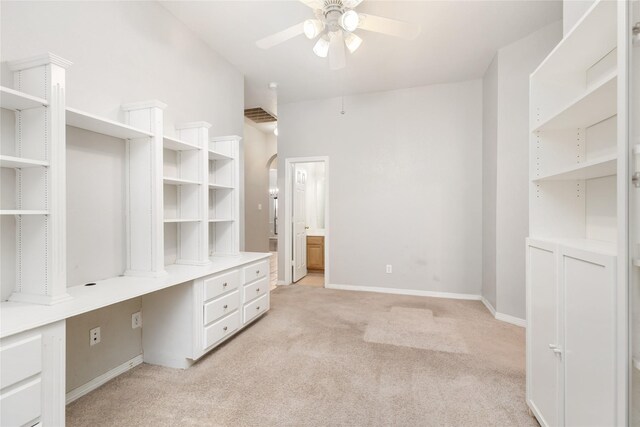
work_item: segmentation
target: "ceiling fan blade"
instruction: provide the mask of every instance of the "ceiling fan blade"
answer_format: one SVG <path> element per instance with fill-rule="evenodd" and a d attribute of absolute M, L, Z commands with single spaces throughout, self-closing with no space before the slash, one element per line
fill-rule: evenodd
<path fill-rule="evenodd" d="M 268 49 L 279 44 L 304 33 L 304 23 L 300 23 L 286 29 L 269 36 L 257 41 L 256 44 L 259 48 Z"/>
<path fill-rule="evenodd" d="M 344 39 L 342 31 L 337 31 L 330 34 L 329 57 L 329 65 L 331 70 L 338 70 L 344 68 L 346 65 L 346 57 Z"/>
<path fill-rule="evenodd" d="M 358 27 L 365 30 L 389 35 L 409 40 L 415 39 L 419 34 L 421 30 L 420 25 L 392 19 L 371 15 L 360 13 L 358 14 L 360 21 Z"/>
<path fill-rule="evenodd" d="M 323 7 L 323 2 L 319 0 L 298 0 L 301 2 L 311 8 L 315 10 L 316 9 L 322 9 Z"/>

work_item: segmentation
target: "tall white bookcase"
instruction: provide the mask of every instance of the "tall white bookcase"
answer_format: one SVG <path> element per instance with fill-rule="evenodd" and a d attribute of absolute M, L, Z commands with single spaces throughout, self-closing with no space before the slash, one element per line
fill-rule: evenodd
<path fill-rule="evenodd" d="M 52 304 L 67 299 L 66 280 L 65 134 L 65 70 L 71 63 L 55 55 L 47 54 L 25 60 L 12 62 L 8 65 L 14 74 L 14 89 L 2 88 L 0 94 L 1 108 L 13 112 L 13 135 L 3 135 L 0 152 L 1 179 L 2 183 L 0 209 L 2 244 L 1 251 L 2 289 L 13 289 L 9 299 L 15 301 L 44 304 Z"/>
<path fill-rule="evenodd" d="M 624 194 L 618 175 L 627 161 L 622 148 L 627 144 L 624 133 L 619 131 L 620 121 L 626 113 L 624 106 L 626 81 L 619 78 L 624 51 L 619 50 L 619 17 L 625 2 L 598 0 L 533 73 L 530 80 L 530 237 L 527 241 L 527 403 L 542 425 L 622 425 L 625 421 L 626 365 L 622 363 L 625 343 L 618 339 L 625 334 L 626 298 L 618 277 L 619 235 L 625 213 L 619 209 L 618 195 Z"/>

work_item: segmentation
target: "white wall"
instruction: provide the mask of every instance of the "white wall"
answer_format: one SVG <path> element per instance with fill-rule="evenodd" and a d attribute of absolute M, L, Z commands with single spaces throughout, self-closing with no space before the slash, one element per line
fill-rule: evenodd
<path fill-rule="evenodd" d="M 596 0 L 563 0 L 563 34 L 567 34 L 580 19 L 584 14 L 593 4 Z"/>
<path fill-rule="evenodd" d="M 482 81 L 465 82 L 359 95 L 345 98 L 346 114 L 341 116 L 339 98 L 279 105 L 279 187 L 283 188 L 285 158 L 308 156 L 330 156 L 328 201 L 330 205 L 330 281 L 336 284 L 447 292 L 478 295 L 481 291 L 482 129 Z M 283 260 L 284 236 L 280 234 L 279 249 L 281 265 Z M 385 274 L 385 264 L 393 264 L 393 274 Z M 283 265 L 279 266 L 279 274 L 282 281 Z M 284 194 L 279 202 L 284 206 Z"/>
<path fill-rule="evenodd" d="M 494 171 L 486 170 L 495 166 L 495 310 L 500 313 L 522 319 L 526 317 L 525 274 L 525 240 L 528 234 L 528 195 L 529 181 L 528 177 L 529 123 L 529 75 L 562 38 L 562 24 L 558 21 L 533 33 L 526 37 L 500 49 L 485 76 L 485 106 L 497 102 L 496 123 L 491 123 L 490 116 L 486 113 L 484 150 L 486 155 L 495 152 L 496 160 L 484 159 L 485 177 L 492 176 Z M 485 188 L 485 205 L 493 203 L 493 188 Z M 492 259 L 489 252 L 485 257 L 485 275 L 490 277 L 492 266 L 488 265 Z M 491 302 L 491 285 L 488 281 L 485 298 Z M 497 130 L 496 139 L 486 128 L 494 126 Z M 486 220 L 484 234 L 490 234 L 491 224 Z M 486 83 L 495 80 L 497 73 L 497 85 Z M 491 187 L 494 182 L 485 182 L 485 187 Z"/>
<path fill-rule="evenodd" d="M 483 111 L 482 180 L 483 186 L 482 191 L 483 197 L 482 244 L 482 295 L 495 309 L 496 303 L 496 204 L 497 176 L 498 102 L 498 58 L 496 54 L 485 74 L 483 80 Z"/>
<path fill-rule="evenodd" d="M 2 84 L 12 86 L 12 78 L 4 62 L 50 51 L 74 62 L 67 74 L 66 97 L 67 105 L 114 119 L 122 120 L 121 103 L 158 98 L 169 105 L 165 113 L 165 133 L 172 135 L 174 123 L 201 120 L 212 122 L 212 135 L 243 134 L 243 76 L 156 2 L 1 2 L 1 36 Z M 122 143 L 110 138 L 68 128 L 68 271 L 69 286 L 121 274 L 124 266 L 124 238 L 123 185 L 124 149 Z M 141 332 L 130 328 L 132 313 L 140 309 L 140 300 L 136 299 L 70 319 L 67 330 L 67 389 L 73 389 L 141 353 Z M 89 348 L 88 330 L 96 326 L 102 326 L 102 344 Z"/>
<path fill-rule="evenodd" d="M 245 152 L 244 166 L 245 188 L 245 232 L 244 241 L 246 251 L 269 252 L 269 209 L 270 205 L 269 194 L 269 160 L 277 151 L 277 139 L 272 132 L 266 133 L 253 126 L 249 120 L 245 120 L 244 130 L 245 134 L 244 144 Z"/>

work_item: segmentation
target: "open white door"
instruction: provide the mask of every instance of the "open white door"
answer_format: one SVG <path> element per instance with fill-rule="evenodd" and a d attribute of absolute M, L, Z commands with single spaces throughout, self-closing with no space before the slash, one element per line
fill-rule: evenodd
<path fill-rule="evenodd" d="M 293 282 L 297 282 L 307 275 L 306 252 L 306 171 L 294 164 L 293 203 L 293 213 L 292 217 L 293 229 L 293 249 L 292 253 L 293 257 Z"/>

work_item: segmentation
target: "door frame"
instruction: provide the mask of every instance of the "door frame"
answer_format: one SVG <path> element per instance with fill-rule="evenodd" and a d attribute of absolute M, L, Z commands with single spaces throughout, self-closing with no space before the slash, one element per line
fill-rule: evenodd
<path fill-rule="evenodd" d="M 284 256 L 284 276 L 283 274 L 284 285 L 288 285 L 292 284 L 292 238 L 293 234 L 292 217 L 293 174 L 292 173 L 292 167 L 298 163 L 314 163 L 323 162 L 325 166 L 325 225 L 324 248 L 324 260 L 325 264 L 324 275 L 324 288 L 329 284 L 330 268 L 329 254 L 330 242 L 330 220 L 329 216 L 330 172 L 329 156 L 315 156 L 311 157 L 294 157 L 285 159 L 284 202 L 284 220 L 283 224 Z"/>

